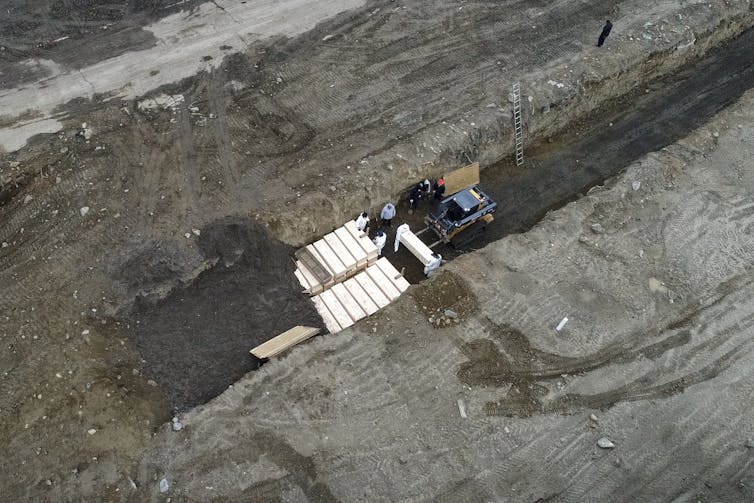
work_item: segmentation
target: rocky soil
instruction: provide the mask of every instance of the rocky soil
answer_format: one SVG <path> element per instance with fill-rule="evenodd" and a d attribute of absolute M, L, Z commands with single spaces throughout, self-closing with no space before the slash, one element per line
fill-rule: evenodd
<path fill-rule="evenodd" d="M 341 336 L 319 338 L 232 384 L 256 365 L 247 350 L 291 323 L 314 322 L 309 304 L 299 302 L 289 272 L 291 248 L 389 199 L 399 203 L 408 184 L 476 159 L 488 168 L 483 175 L 504 209 L 489 241 L 530 228 L 549 210 L 575 199 L 646 153 L 673 143 L 741 97 L 751 79 L 751 51 L 721 47 L 754 23 L 751 1 L 699 2 L 616 0 L 592 5 L 572 0 L 537 2 L 344 1 L 290 2 L 180 4 L 166 2 L 8 3 L 0 52 L 0 340 L 1 488 L 9 501 L 176 500 L 462 499 L 654 499 L 691 498 L 733 500 L 752 498 L 747 443 L 752 430 L 741 405 L 752 397 L 748 346 L 740 331 L 748 330 L 748 213 L 751 94 L 690 137 L 634 163 L 624 177 L 546 218 L 537 228 L 453 260 L 442 275 L 413 289 L 400 303 Z M 523 85 L 528 164 L 524 172 L 503 161 L 511 151 L 509 90 L 515 80 Z M 604 48 L 593 47 L 602 24 L 608 16 L 616 26 Z M 187 427 L 174 433 L 168 424 L 177 411 Z M 594 447 L 606 435 L 617 446 L 609 452 Z M 570 320 L 561 333 L 551 329 L 566 315 Z M 187 408 L 219 395 L 206 406 L 187 412 Z"/>

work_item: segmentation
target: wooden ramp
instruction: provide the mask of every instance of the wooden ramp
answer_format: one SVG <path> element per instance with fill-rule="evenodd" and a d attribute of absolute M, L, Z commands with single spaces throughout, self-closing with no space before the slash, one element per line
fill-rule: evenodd
<path fill-rule="evenodd" d="M 352 325 L 357 321 L 370 315 L 398 298 L 410 285 L 392 265 L 386 258 L 381 258 L 358 274 L 342 283 L 335 284 L 329 289 L 311 298 L 330 333 L 335 333 Z"/>
<path fill-rule="evenodd" d="M 444 175 L 443 179 L 444 179 L 446 197 L 455 193 L 469 186 L 479 184 L 480 180 L 480 169 L 479 164 L 476 162 L 453 171 Z"/>
<path fill-rule="evenodd" d="M 345 225 L 326 235 L 321 239 L 297 251 L 295 255 L 297 259 L 295 275 L 306 292 L 312 295 L 320 294 L 334 285 L 342 282 L 377 261 L 378 256 L 376 247 L 366 233 L 357 230 L 354 221 L 349 221 Z"/>
<path fill-rule="evenodd" d="M 312 337 L 321 331 L 316 327 L 297 326 L 256 347 L 250 351 L 255 357 L 262 359 L 269 358 L 277 355 L 289 348 Z"/>

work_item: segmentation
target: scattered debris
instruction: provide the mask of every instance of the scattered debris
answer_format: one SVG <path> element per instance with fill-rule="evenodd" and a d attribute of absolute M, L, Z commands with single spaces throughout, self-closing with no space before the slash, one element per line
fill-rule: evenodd
<path fill-rule="evenodd" d="M 462 418 L 467 418 L 467 415 L 465 405 L 463 399 L 458 399 L 457 402 L 459 412 Z"/>
<path fill-rule="evenodd" d="M 164 478 L 160 480 L 159 485 L 159 489 L 161 493 L 166 493 L 169 489 L 169 484 L 166 478 Z"/>
<path fill-rule="evenodd" d="M 84 206 L 80 208 L 80 215 L 83 217 L 87 215 L 90 210 L 91 209 L 87 206 Z"/>
<path fill-rule="evenodd" d="M 606 437 L 601 437 L 601 438 L 597 440 L 597 444 L 600 448 L 605 449 L 611 449 L 615 447 L 615 444 L 612 442 Z"/>
<path fill-rule="evenodd" d="M 564 317 L 555 328 L 556 331 L 561 331 L 569 320 L 568 317 Z"/>
<path fill-rule="evenodd" d="M 445 309 L 443 314 L 444 314 L 445 317 L 452 319 L 458 318 L 458 313 L 457 313 L 454 311 L 449 309 Z"/>
<path fill-rule="evenodd" d="M 154 97 L 143 100 L 138 103 L 138 108 L 143 111 L 158 109 L 158 108 L 175 110 L 180 104 L 184 102 L 185 97 L 181 94 L 173 95 L 168 95 L 163 93 Z"/>
<path fill-rule="evenodd" d="M 601 234 L 605 232 L 605 231 L 602 225 L 598 223 L 595 223 L 591 225 L 591 230 L 596 234 Z"/>
<path fill-rule="evenodd" d="M 594 422 L 597 423 L 598 421 L 598 419 L 596 415 L 594 414 L 590 414 L 589 419 Z"/>
<path fill-rule="evenodd" d="M 86 432 L 90 435 L 94 435 L 97 431 L 95 428 L 91 428 Z"/>
<path fill-rule="evenodd" d="M 179 431 L 183 429 L 183 425 L 180 421 L 176 415 L 172 419 L 172 427 L 173 431 Z"/>
<path fill-rule="evenodd" d="M 194 228 L 193 230 L 192 228 L 192 233 L 197 236 L 200 236 L 201 232 L 199 229 Z"/>
<path fill-rule="evenodd" d="M 23 204 L 27 204 L 33 200 L 33 196 L 29 195 L 26 195 L 23 201 Z"/>
<path fill-rule="evenodd" d="M 641 182 L 639 181 L 635 181 L 633 182 L 632 183 L 632 188 L 634 191 L 638 191 L 639 190 L 641 186 Z"/>

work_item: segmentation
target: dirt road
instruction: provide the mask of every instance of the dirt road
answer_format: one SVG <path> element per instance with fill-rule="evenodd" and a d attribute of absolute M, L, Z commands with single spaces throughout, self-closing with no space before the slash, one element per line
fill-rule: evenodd
<path fill-rule="evenodd" d="M 487 304 L 486 280 L 470 286 L 458 279 L 485 268 L 473 261 L 489 259 L 485 252 L 462 259 L 448 288 L 418 287 L 413 296 L 419 306 L 450 305 L 475 334 L 493 333 L 491 341 L 439 337 L 455 324 L 434 312 L 432 324 L 422 321 L 410 299 L 359 328 L 364 335 L 323 339 L 235 385 L 205 408 L 188 415 L 185 436 L 162 433 L 174 410 L 218 394 L 254 365 L 246 351 L 286 322 L 310 321 L 312 312 L 298 303 L 282 304 L 295 286 L 284 281 L 290 245 L 306 241 L 365 208 L 378 208 L 416 179 L 442 172 L 470 158 L 489 164 L 511 150 L 507 92 L 514 79 L 523 82 L 528 132 L 535 138 L 551 136 L 590 111 L 686 63 L 754 23 L 751 2 L 683 3 L 672 1 L 626 0 L 591 4 L 575 1 L 452 4 L 428 0 L 412 2 L 324 2 L 298 19 L 273 17 L 238 23 L 228 17 L 300 12 L 301 2 L 212 3 L 159 10 L 167 3 L 106 5 L 84 12 L 68 3 L 58 15 L 35 2 L 13 3 L 12 36 L 0 58 L 3 143 L 9 152 L 0 155 L 0 341 L 1 485 L 11 500 L 140 500 L 154 496 L 159 478 L 169 474 L 172 497 L 187 498 L 189 486 L 199 498 L 282 499 L 367 498 L 353 489 L 395 497 L 426 494 L 418 488 L 443 487 L 448 499 L 493 499 L 504 490 L 488 480 L 499 471 L 516 487 L 528 487 L 531 460 L 552 459 L 545 467 L 560 467 L 555 453 L 534 442 L 539 434 L 574 429 L 584 408 L 603 406 L 620 415 L 623 395 L 635 401 L 636 427 L 643 434 L 652 401 L 676 389 L 682 402 L 665 416 L 674 422 L 689 406 L 689 390 L 710 388 L 715 409 L 750 427 L 726 398 L 716 373 L 735 379 L 742 360 L 714 352 L 720 365 L 692 356 L 677 372 L 691 387 L 668 372 L 674 357 L 698 337 L 668 333 L 668 341 L 630 338 L 624 347 L 606 336 L 622 337 L 633 320 L 556 345 L 528 322 L 541 316 L 519 306 L 547 306 L 547 326 L 572 304 L 547 296 L 556 290 L 546 276 L 563 259 L 538 255 L 547 246 L 536 231 L 504 243 L 530 242 L 531 248 L 502 251 L 532 262 L 493 280 L 502 287 L 494 296 L 520 305 Z M 704 262 L 708 248 L 691 258 L 668 254 L 648 241 L 641 248 L 653 261 L 651 295 L 673 298 L 673 308 L 630 304 L 650 335 L 668 331 L 695 294 L 706 303 L 715 282 L 673 285 L 679 260 L 703 263 L 724 282 L 739 250 L 726 250 L 729 261 Z M 601 261 L 617 253 L 578 243 L 590 253 L 570 274 L 580 278 L 582 268 L 607 276 L 640 300 L 647 296 Z M 605 400 L 593 398 L 601 388 L 575 387 L 573 399 L 554 392 L 555 371 L 574 369 L 609 384 Z M 515 453 L 516 465 L 496 464 L 498 446 L 531 445 L 500 435 L 506 411 L 530 417 L 516 426 L 533 445 Z M 604 286 L 583 292 L 571 284 L 562 297 L 594 306 L 581 312 L 621 315 Z M 478 427 L 447 439 L 453 428 L 444 422 L 467 390 L 470 416 Z M 625 209 L 625 215 L 653 222 L 682 199 Z M 630 145 L 610 164 L 612 136 L 577 150 L 606 142 L 605 164 L 612 169 L 650 147 Z M 528 222 L 565 195 L 553 189 L 551 198 L 532 202 L 519 219 Z M 649 369 L 639 386 L 611 366 L 637 363 Z M 600 51 L 593 44 L 606 15 L 614 19 L 614 32 Z M 727 97 L 711 100 L 707 116 L 741 92 L 731 79 Z M 657 171 L 681 178 L 684 162 L 672 159 Z M 55 42 L 37 47 L 22 36 L 24 28 Z M 562 455 L 570 468 L 590 453 L 577 448 Z M 738 454 L 720 450 L 719 466 L 738 466 Z M 219 449 L 208 437 L 233 447 L 223 459 L 204 456 Z M 502 275 L 515 266 L 493 257 L 487 267 Z M 596 214 L 621 221 L 612 199 Z M 481 312 L 510 313 L 512 319 L 484 321 Z M 618 485 L 648 478 L 649 474 L 615 476 Z M 730 303 L 747 292 L 745 283 L 733 283 Z M 502 383 L 509 377 L 522 398 L 513 400 Z M 664 228 L 648 227 L 649 241 L 663 239 Z M 567 137 L 554 136 L 551 150 L 572 144 Z M 702 229 L 709 226 L 694 213 L 687 226 Z M 30 24 L 41 9 L 54 23 Z M 509 355 L 517 364 L 489 376 Z M 699 465 L 709 454 L 682 452 Z M 524 368 L 528 360 L 545 368 L 540 375 Z M 725 228 L 735 237 L 746 219 Z M 725 344 L 746 348 L 736 333 Z M 515 348 L 495 343 L 495 336 L 510 339 Z M 604 489 L 585 482 L 581 494 Z M 448 487 L 448 472 L 465 476 Z M 242 474 L 254 462 L 254 480 Z M 692 447 L 669 440 L 669 449 Z M 692 472 L 667 475 L 676 482 Z M 543 437 L 550 447 L 561 437 Z M 674 469 L 659 460 L 658 471 Z M 739 442 L 734 430 L 721 433 Z M 543 149 L 537 165 L 552 153 Z M 433 392 L 453 394 L 449 402 Z M 477 450 L 447 449 L 464 444 Z"/>

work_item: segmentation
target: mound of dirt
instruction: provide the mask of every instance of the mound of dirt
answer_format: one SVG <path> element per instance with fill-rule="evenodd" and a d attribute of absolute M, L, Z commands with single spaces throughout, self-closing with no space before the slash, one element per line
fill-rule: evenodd
<path fill-rule="evenodd" d="M 265 228 L 251 221 L 228 217 L 202 230 L 199 242 L 200 249 L 207 259 L 218 261 L 215 266 L 199 275 L 191 284 L 178 287 L 162 300 L 151 301 L 137 296 L 127 317 L 131 336 L 143 360 L 144 372 L 162 387 L 175 409 L 182 410 L 203 403 L 216 396 L 247 372 L 258 367 L 260 362 L 250 355 L 249 349 L 296 325 L 321 326 L 321 321 L 308 297 L 303 294 L 294 276 L 293 249 L 273 239 Z"/>

